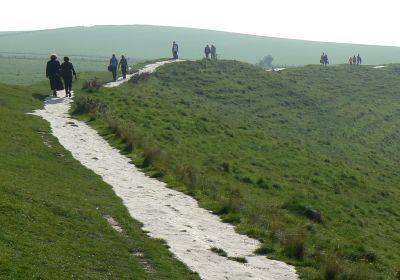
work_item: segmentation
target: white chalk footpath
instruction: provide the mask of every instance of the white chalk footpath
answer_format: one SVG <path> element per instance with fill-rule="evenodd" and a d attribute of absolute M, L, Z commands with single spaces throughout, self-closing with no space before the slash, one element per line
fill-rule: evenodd
<path fill-rule="evenodd" d="M 40 116 L 49 122 L 53 133 L 64 147 L 72 153 L 73 157 L 102 177 L 105 182 L 111 185 L 116 194 L 122 199 L 130 214 L 133 218 L 144 224 L 143 228 L 151 237 L 164 239 L 169 246 L 169 250 L 192 270 L 198 273 L 202 279 L 208 280 L 231 279 L 245 280 L 250 279 L 286 280 L 298 279 L 295 268 L 282 262 L 268 259 L 264 256 L 255 255 L 254 250 L 259 246 L 259 242 L 246 236 L 236 233 L 233 226 L 222 222 L 219 217 L 199 207 L 197 201 L 189 196 L 171 189 L 164 183 L 147 176 L 133 165 L 128 158 L 112 147 L 93 129 L 84 123 L 71 118 L 68 112 L 73 99 L 65 98 L 50 97 L 46 99 L 44 109 L 35 111 L 34 114 Z M 209 250 L 213 247 L 222 249 L 231 257 L 241 257 L 246 258 L 247 264 L 227 259 Z M 145 67 L 142 71 L 152 72 L 159 66 L 169 62 L 159 62 Z M 117 81 L 106 86 L 117 86 L 122 81 Z"/>

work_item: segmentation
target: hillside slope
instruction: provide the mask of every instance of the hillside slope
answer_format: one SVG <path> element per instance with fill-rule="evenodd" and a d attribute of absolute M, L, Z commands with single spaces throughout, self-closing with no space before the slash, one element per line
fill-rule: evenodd
<path fill-rule="evenodd" d="M 49 279 L 200 279 L 181 263 L 172 257 L 163 242 L 146 237 L 141 230 L 141 225 L 132 219 L 120 199 L 116 197 L 110 186 L 104 183 L 99 177 L 80 165 L 57 141 L 51 134 L 48 123 L 39 118 L 25 113 L 42 106 L 43 92 L 48 88 L 41 85 L 30 88 L 4 85 L 0 84 L 0 254 L 0 279 L 8 280 Z M 121 233 L 113 229 L 106 219 L 113 219 L 121 228 Z"/>
<path fill-rule="evenodd" d="M 266 72 L 247 64 L 233 61 L 206 62 L 204 60 L 165 66 L 152 76 L 130 82 L 116 89 L 102 89 L 97 93 L 82 93 L 76 104 L 76 113 L 88 112 L 94 125 L 116 145 L 132 156 L 133 161 L 145 168 L 151 175 L 169 182 L 170 186 L 191 194 L 199 200 L 200 204 L 220 214 L 224 220 L 237 225 L 237 230 L 264 241 L 264 246 L 257 251 L 295 264 L 305 279 L 395 279 L 399 276 L 400 226 L 399 185 L 400 111 L 398 105 L 399 79 L 400 67 L 395 65 L 380 69 L 344 66 L 330 67 L 309 66 L 277 72 Z"/>
<path fill-rule="evenodd" d="M 347 63 L 349 56 L 360 53 L 364 59 L 364 63 L 371 64 L 378 64 L 396 62 L 400 62 L 400 55 L 399 48 L 390 47 L 329 43 L 285 39 L 197 29 L 187 28 L 168 27 L 135 25 L 131 26 L 109 26 L 77 27 L 49 30 L 26 32 L 8 32 L 0 35 L 0 53 L 9 52 L 41 54 L 47 55 L 54 52 L 59 54 L 74 56 L 78 55 L 109 56 L 113 53 L 120 55 L 124 54 L 131 58 L 148 59 L 171 56 L 171 45 L 174 40 L 180 44 L 180 55 L 185 58 L 192 59 L 202 58 L 205 45 L 213 43 L 217 46 L 217 52 L 225 59 L 235 59 L 246 62 L 255 63 L 265 56 L 269 54 L 275 58 L 274 64 L 281 65 L 299 65 L 319 63 L 319 59 L 322 52 L 328 52 L 331 64 L 338 64 Z"/>

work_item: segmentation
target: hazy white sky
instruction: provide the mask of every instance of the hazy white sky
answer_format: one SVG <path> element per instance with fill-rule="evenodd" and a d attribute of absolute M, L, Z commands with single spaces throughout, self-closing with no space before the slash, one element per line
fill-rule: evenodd
<path fill-rule="evenodd" d="M 4 0 L 1 4 L 0 31 L 49 29 L 53 28 L 75 26 L 141 24 L 191 27 L 268 36 L 324 41 L 400 46 L 400 19 L 399 15 L 400 1 L 396 0 L 264 0 L 124 0 L 117 1 L 97 0 L 71 0 L 65 1 L 43 0 Z"/>

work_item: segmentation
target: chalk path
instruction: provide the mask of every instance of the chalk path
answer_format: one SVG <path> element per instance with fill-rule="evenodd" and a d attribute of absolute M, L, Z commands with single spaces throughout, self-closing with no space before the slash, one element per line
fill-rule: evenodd
<path fill-rule="evenodd" d="M 259 242 L 246 236 L 236 233 L 231 225 L 221 222 L 218 216 L 212 214 L 208 211 L 199 207 L 196 201 L 191 197 L 168 188 L 165 183 L 147 176 L 130 163 L 129 159 L 107 143 L 96 131 L 84 123 L 71 118 L 68 112 L 73 99 L 65 98 L 50 97 L 46 99 L 44 109 L 35 111 L 34 114 L 40 116 L 49 122 L 53 133 L 64 147 L 72 153 L 73 157 L 102 177 L 105 182 L 111 185 L 116 194 L 122 199 L 130 214 L 133 218 L 144 224 L 143 228 L 151 237 L 164 239 L 169 246 L 169 250 L 192 270 L 198 272 L 201 278 L 205 280 L 235 279 L 242 280 L 253 279 L 278 280 L 287 280 L 298 279 L 295 268 L 282 262 L 268 259 L 264 256 L 258 256 L 253 253 Z M 218 255 L 210 250 L 212 247 L 221 248 L 231 257 L 245 257 L 248 263 L 240 263 Z M 169 62 L 159 62 L 145 67 L 143 71 L 152 72 L 159 66 Z M 118 86 L 120 81 L 107 85 L 107 87 Z"/>

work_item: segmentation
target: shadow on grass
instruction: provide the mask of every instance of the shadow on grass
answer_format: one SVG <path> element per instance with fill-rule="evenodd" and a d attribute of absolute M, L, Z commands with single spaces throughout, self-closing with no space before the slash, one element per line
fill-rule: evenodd
<path fill-rule="evenodd" d="M 43 101 L 50 95 L 45 95 L 40 93 L 32 93 L 32 97 L 41 101 Z"/>

